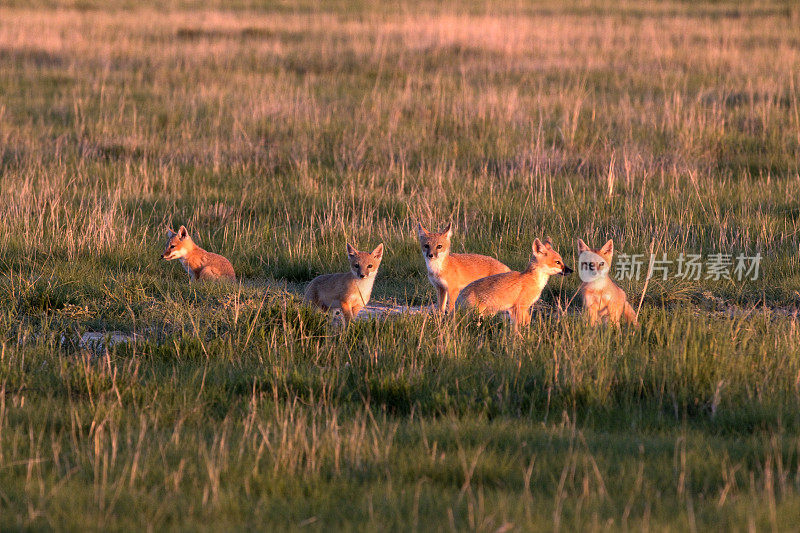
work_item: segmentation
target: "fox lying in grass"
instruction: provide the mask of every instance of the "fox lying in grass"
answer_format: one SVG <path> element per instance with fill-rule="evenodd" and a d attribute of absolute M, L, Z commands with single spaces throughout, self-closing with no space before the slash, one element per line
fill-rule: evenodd
<path fill-rule="evenodd" d="M 593 279 L 584 283 L 582 287 L 584 313 L 588 316 L 589 324 L 594 325 L 601 321 L 618 325 L 622 316 L 631 324 L 638 325 L 637 316 L 632 306 L 628 303 L 626 293 L 612 281 L 608 275 L 613 257 L 613 240 L 609 240 L 599 249 L 592 249 L 578 238 L 578 250 L 581 257 L 581 269 L 586 265 L 594 272 Z M 588 252 L 594 255 L 583 255 Z"/>
<path fill-rule="evenodd" d="M 470 308 L 477 309 L 479 316 L 492 315 L 502 311 L 508 311 L 512 319 L 515 331 L 519 331 L 520 326 L 527 326 L 531 319 L 530 308 L 539 298 L 550 276 L 557 274 L 566 275 L 574 271 L 565 265 L 560 255 L 555 251 L 549 238 L 543 243 L 537 237 L 533 244 L 533 254 L 532 259 L 526 270 L 522 272 L 513 271 L 492 275 L 473 282 L 466 286 L 458 297 L 457 304 L 459 308 Z"/>
<path fill-rule="evenodd" d="M 439 312 L 452 311 L 459 293 L 466 285 L 480 278 L 511 271 L 508 267 L 494 258 L 477 254 L 465 254 L 451 253 L 452 222 L 441 233 L 428 232 L 420 223 L 418 227 L 418 236 L 428 273 L 428 279 L 437 291 L 438 303 Z"/>
<path fill-rule="evenodd" d="M 168 228 L 167 233 L 168 237 L 165 250 L 160 257 L 165 260 L 171 260 L 178 259 L 189 275 L 190 282 L 197 280 L 235 280 L 235 274 L 232 264 L 224 257 L 218 254 L 208 252 L 196 245 L 189 235 L 185 226 L 181 226 L 177 232 Z"/>
<path fill-rule="evenodd" d="M 382 242 L 371 253 L 358 251 L 348 244 L 346 248 L 350 265 L 350 272 L 344 273 L 324 274 L 312 280 L 306 290 L 304 300 L 309 302 L 324 310 L 339 309 L 343 315 L 345 323 L 349 323 L 369 301 L 378 269 L 383 256 L 384 246 Z"/>

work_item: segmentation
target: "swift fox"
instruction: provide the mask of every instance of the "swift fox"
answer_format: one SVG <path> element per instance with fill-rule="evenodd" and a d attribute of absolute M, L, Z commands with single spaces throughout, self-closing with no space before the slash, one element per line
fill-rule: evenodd
<path fill-rule="evenodd" d="M 532 260 L 524 272 L 513 271 L 497 274 L 474 281 L 462 290 L 457 301 L 458 308 L 476 308 L 480 316 L 489 315 L 508 310 L 514 324 L 515 331 L 519 331 L 519 326 L 527 326 L 531 321 L 530 308 L 539 298 L 550 276 L 557 274 L 566 275 L 574 271 L 565 265 L 560 255 L 555 251 L 549 238 L 542 243 L 538 238 L 534 239 Z"/>
<path fill-rule="evenodd" d="M 420 223 L 418 227 L 418 236 L 426 265 L 429 280 L 437 292 L 439 312 L 452 311 L 459 293 L 464 287 L 474 281 L 485 277 L 511 271 L 508 267 L 494 258 L 477 254 L 466 254 L 450 253 L 453 230 L 450 222 L 443 232 L 437 233 L 428 232 Z"/>
<path fill-rule="evenodd" d="M 636 314 L 634 310 L 627 300 L 626 293 L 612 281 L 608 274 L 613 256 L 613 240 L 609 239 L 601 249 L 591 249 L 582 240 L 578 238 L 578 248 L 580 259 L 581 276 L 584 281 L 582 288 L 584 313 L 586 313 L 591 325 L 596 325 L 599 321 L 608 322 L 618 325 L 622 315 L 631 324 L 638 325 Z"/>
<path fill-rule="evenodd" d="M 184 225 L 176 232 L 168 228 L 166 247 L 160 258 L 166 260 L 178 259 L 189 275 L 190 282 L 197 280 L 235 280 L 235 273 L 232 265 L 225 257 L 205 250 L 196 245 L 189 235 Z"/>
<path fill-rule="evenodd" d="M 356 316 L 362 308 L 366 306 L 370 298 L 374 283 L 384 250 L 383 243 L 379 244 L 371 253 L 357 251 L 348 243 L 346 247 L 350 266 L 350 272 L 344 273 L 324 274 L 312 280 L 306 290 L 304 299 L 326 311 L 332 309 L 340 309 L 346 323 Z"/>

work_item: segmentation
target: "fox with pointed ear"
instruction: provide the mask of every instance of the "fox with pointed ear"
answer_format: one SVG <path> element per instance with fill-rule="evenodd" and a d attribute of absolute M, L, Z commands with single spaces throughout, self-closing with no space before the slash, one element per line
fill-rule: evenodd
<path fill-rule="evenodd" d="M 452 222 L 441 232 L 429 232 L 422 225 L 418 223 L 418 237 L 427 269 L 428 279 L 437 291 L 438 307 L 440 312 L 452 311 L 461 290 L 475 280 L 500 273 L 509 272 L 509 268 L 498 260 L 484 255 L 451 253 Z"/>
<path fill-rule="evenodd" d="M 519 331 L 520 326 L 530 325 L 531 315 L 530 308 L 539 298 L 550 276 L 557 274 L 566 275 L 574 271 L 564 263 L 561 256 L 555 251 L 549 238 L 543 242 L 536 238 L 533 243 L 531 260 L 527 268 L 522 272 L 513 271 L 494 275 L 480 279 L 469 284 L 462 290 L 457 302 L 458 308 L 471 308 L 477 310 L 479 317 L 495 314 L 502 311 L 508 311 L 513 322 L 515 331 Z"/>
<path fill-rule="evenodd" d="M 180 226 L 178 232 L 167 227 L 167 240 L 165 249 L 160 258 L 166 260 L 178 259 L 189 275 L 189 282 L 199 280 L 235 280 L 235 274 L 232 264 L 224 256 L 206 251 L 193 242 L 185 226 Z"/>
<path fill-rule="evenodd" d="M 636 313 L 627 300 L 626 293 L 610 279 L 609 273 L 614 253 L 613 239 L 608 240 L 600 249 L 592 249 L 582 240 L 578 238 L 579 265 L 581 278 L 584 282 L 581 289 L 583 297 L 583 310 L 591 325 L 596 325 L 600 322 L 618 325 L 623 316 L 629 324 L 638 325 Z"/>
<path fill-rule="evenodd" d="M 305 292 L 304 300 L 326 311 L 336 309 L 341 310 L 345 323 L 349 323 L 369 301 L 379 267 L 384 251 L 383 243 L 379 244 L 371 253 L 358 251 L 348 243 L 346 247 L 347 254 L 350 265 L 350 271 L 345 273 L 324 274 L 313 279 L 308 286 Z"/>

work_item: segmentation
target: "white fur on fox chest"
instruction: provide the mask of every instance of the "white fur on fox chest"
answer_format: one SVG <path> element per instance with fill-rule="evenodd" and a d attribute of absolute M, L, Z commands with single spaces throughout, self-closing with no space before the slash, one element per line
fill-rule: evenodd
<path fill-rule="evenodd" d="M 548 282 L 550 276 L 546 274 L 539 274 L 536 279 L 535 288 L 537 296 L 536 299 L 537 301 L 540 296 Z"/>
<path fill-rule="evenodd" d="M 507 309 L 519 303 L 519 301 L 527 303 L 529 300 L 531 306 L 540 299 L 543 290 L 548 282 L 550 276 L 543 272 L 537 270 L 534 278 L 534 282 L 527 290 L 523 284 L 520 294 L 518 298 L 518 302 L 510 302 L 505 309 Z"/>
<path fill-rule="evenodd" d="M 603 276 L 586 284 L 584 290 L 584 303 L 589 306 L 598 305 L 607 305 L 612 299 L 614 295 L 612 290 L 608 290 L 611 288 L 611 283 L 607 276 Z"/>
<path fill-rule="evenodd" d="M 593 293 L 597 294 L 602 293 L 609 293 L 608 289 L 611 284 L 610 279 L 606 276 L 602 276 L 585 284 L 585 291 L 589 293 Z"/>
<path fill-rule="evenodd" d="M 428 273 L 428 278 L 434 286 L 439 286 L 445 289 L 448 288 L 445 280 L 441 278 L 443 271 L 443 266 L 446 256 L 444 255 L 440 255 L 437 257 L 432 259 L 424 256 Z"/>
<path fill-rule="evenodd" d="M 363 305 L 366 305 L 370 299 L 375 280 L 377 274 L 377 270 L 368 275 L 364 278 L 357 278 L 355 283 L 358 290 L 358 293 L 363 301 Z"/>
<path fill-rule="evenodd" d="M 195 281 L 196 279 L 195 272 L 190 268 L 188 263 L 185 257 L 178 257 L 179 261 L 183 267 L 187 272 L 190 278 L 190 281 Z"/>

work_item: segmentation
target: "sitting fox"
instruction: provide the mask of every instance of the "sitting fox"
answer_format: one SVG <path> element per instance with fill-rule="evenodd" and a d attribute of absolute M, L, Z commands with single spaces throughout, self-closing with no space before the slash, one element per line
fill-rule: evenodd
<path fill-rule="evenodd" d="M 185 226 L 181 226 L 177 232 L 167 228 L 167 240 L 166 247 L 160 258 L 166 260 L 178 259 L 189 275 L 190 282 L 197 280 L 235 280 L 235 274 L 232 264 L 224 257 L 218 254 L 208 252 L 194 243 Z"/>
<path fill-rule="evenodd" d="M 592 249 L 578 238 L 578 249 L 581 259 L 581 268 L 587 267 L 592 273 L 589 281 L 585 281 L 582 287 L 584 313 L 588 316 L 589 324 L 594 325 L 601 321 L 618 325 L 622 316 L 631 324 L 638 325 L 636 313 L 627 300 L 626 293 L 612 281 L 608 275 L 613 257 L 613 240 L 609 240 L 599 249 Z M 586 279 L 582 271 L 582 277 Z"/>
<path fill-rule="evenodd" d="M 346 247 L 351 269 L 346 273 L 337 273 L 320 275 L 312 280 L 306 290 L 304 300 L 324 310 L 340 309 L 346 323 L 349 323 L 369 301 L 379 266 L 383 256 L 384 246 L 382 242 L 371 253 L 358 251 L 348 243 Z"/>
<path fill-rule="evenodd" d="M 505 272 L 509 272 L 509 268 L 498 260 L 484 255 L 451 253 L 452 222 L 441 233 L 428 232 L 420 223 L 418 227 L 418 237 L 427 269 L 428 279 L 437 291 L 438 303 L 439 312 L 452 311 L 460 291 L 470 283 L 478 279 Z"/>
<path fill-rule="evenodd" d="M 512 319 L 515 331 L 519 331 L 519 326 L 527 326 L 531 321 L 530 308 L 539 298 L 550 276 L 557 274 L 566 275 L 574 271 L 565 265 L 560 255 L 555 251 L 549 238 L 543 243 L 537 237 L 533 244 L 533 253 L 531 261 L 526 270 L 522 272 L 513 271 L 497 274 L 474 281 L 464 288 L 456 301 L 459 308 L 473 308 L 477 310 L 480 317 L 504 311 L 508 311 Z"/>

